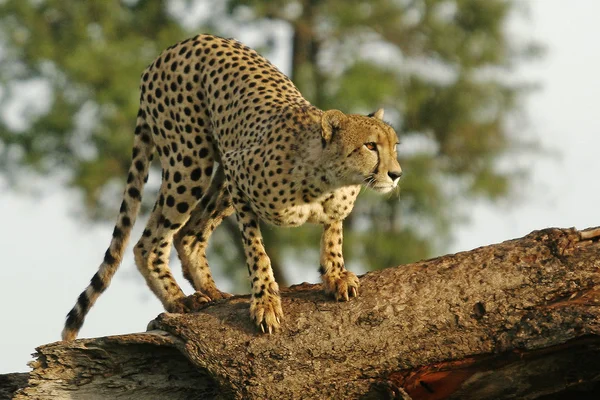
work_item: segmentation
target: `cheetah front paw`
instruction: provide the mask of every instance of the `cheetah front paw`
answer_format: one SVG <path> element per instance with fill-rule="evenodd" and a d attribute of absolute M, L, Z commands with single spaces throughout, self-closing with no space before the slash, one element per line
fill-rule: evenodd
<path fill-rule="evenodd" d="M 358 297 L 359 281 L 358 277 L 350 271 L 344 270 L 335 275 L 331 274 L 327 274 L 322 276 L 325 292 L 334 296 L 337 301 L 348 301 L 350 297 Z"/>
<path fill-rule="evenodd" d="M 212 300 L 201 292 L 196 292 L 188 296 L 183 297 L 173 302 L 166 310 L 172 313 L 189 313 L 197 311 L 204 307 L 208 303 Z"/>
<path fill-rule="evenodd" d="M 278 294 L 274 294 L 264 291 L 261 297 L 253 295 L 251 300 L 250 311 L 251 317 L 255 323 L 260 328 L 263 333 L 271 333 L 279 329 L 283 315 L 281 304 L 281 300 Z"/>

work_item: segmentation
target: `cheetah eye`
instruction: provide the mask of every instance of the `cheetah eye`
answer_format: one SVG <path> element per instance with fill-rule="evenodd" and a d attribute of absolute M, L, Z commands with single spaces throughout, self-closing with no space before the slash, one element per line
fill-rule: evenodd
<path fill-rule="evenodd" d="M 364 145 L 367 149 L 371 151 L 375 151 L 377 148 L 377 146 L 375 142 L 367 142 L 369 143 L 365 143 Z"/>

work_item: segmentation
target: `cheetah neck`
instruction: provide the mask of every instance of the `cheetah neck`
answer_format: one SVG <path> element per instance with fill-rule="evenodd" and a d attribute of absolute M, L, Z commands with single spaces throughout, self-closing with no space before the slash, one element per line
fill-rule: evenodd
<path fill-rule="evenodd" d="M 340 166 L 339 160 L 332 158 L 323 145 L 320 121 L 323 112 L 315 108 L 298 110 L 293 118 L 294 126 L 294 135 L 296 142 L 293 147 L 295 149 L 291 162 L 292 166 L 290 170 L 291 179 L 301 184 L 303 200 L 307 202 L 314 200 L 326 195 L 332 191 L 346 185 L 342 183 L 338 173 Z"/>

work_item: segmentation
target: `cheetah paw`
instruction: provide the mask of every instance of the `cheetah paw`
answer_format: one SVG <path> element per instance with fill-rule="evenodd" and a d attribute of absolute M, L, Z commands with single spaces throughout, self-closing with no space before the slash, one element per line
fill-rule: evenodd
<path fill-rule="evenodd" d="M 281 300 L 278 294 L 271 294 L 265 291 L 262 297 L 257 297 L 253 296 L 251 301 L 250 312 L 251 317 L 255 323 L 261 330 L 262 332 L 271 334 L 275 331 L 280 328 L 281 321 L 283 318 L 283 313 L 281 305 Z"/>
<path fill-rule="evenodd" d="M 322 277 L 324 286 L 325 292 L 334 296 L 337 301 L 348 301 L 350 297 L 358 297 L 359 281 L 358 277 L 352 272 L 344 270 L 336 276 L 325 275 Z"/>
<path fill-rule="evenodd" d="M 202 289 L 202 293 L 203 293 L 212 301 L 218 300 L 225 299 L 232 297 L 234 295 L 224 292 L 221 291 L 215 287 L 210 287 L 208 288 Z"/>
<path fill-rule="evenodd" d="M 172 303 L 170 307 L 167 308 L 168 311 L 174 313 L 189 313 L 197 311 L 204 307 L 208 303 L 212 300 L 209 297 L 200 292 L 196 292 L 191 295 L 183 297 L 179 299 Z"/>

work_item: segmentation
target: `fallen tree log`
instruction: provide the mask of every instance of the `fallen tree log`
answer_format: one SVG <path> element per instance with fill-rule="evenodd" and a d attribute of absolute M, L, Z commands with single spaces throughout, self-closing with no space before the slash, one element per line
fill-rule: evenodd
<path fill-rule="evenodd" d="M 347 302 L 334 302 L 320 291 L 320 285 L 302 284 L 283 291 L 283 305 L 286 315 L 282 330 L 273 335 L 258 334 L 248 315 L 248 296 L 238 296 L 211 304 L 196 314 L 160 314 L 145 333 L 55 343 L 39 346 L 27 386 L 17 392 L 15 399 L 83 398 L 87 399 L 124 398 L 204 399 L 329 398 L 471 399 L 534 398 L 558 399 L 570 390 L 599 396 L 600 366 L 600 228 L 578 231 L 574 229 L 543 229 L 522 238 L 417 263 L 367 273 L 362 277 L 360 298 Z"/>

